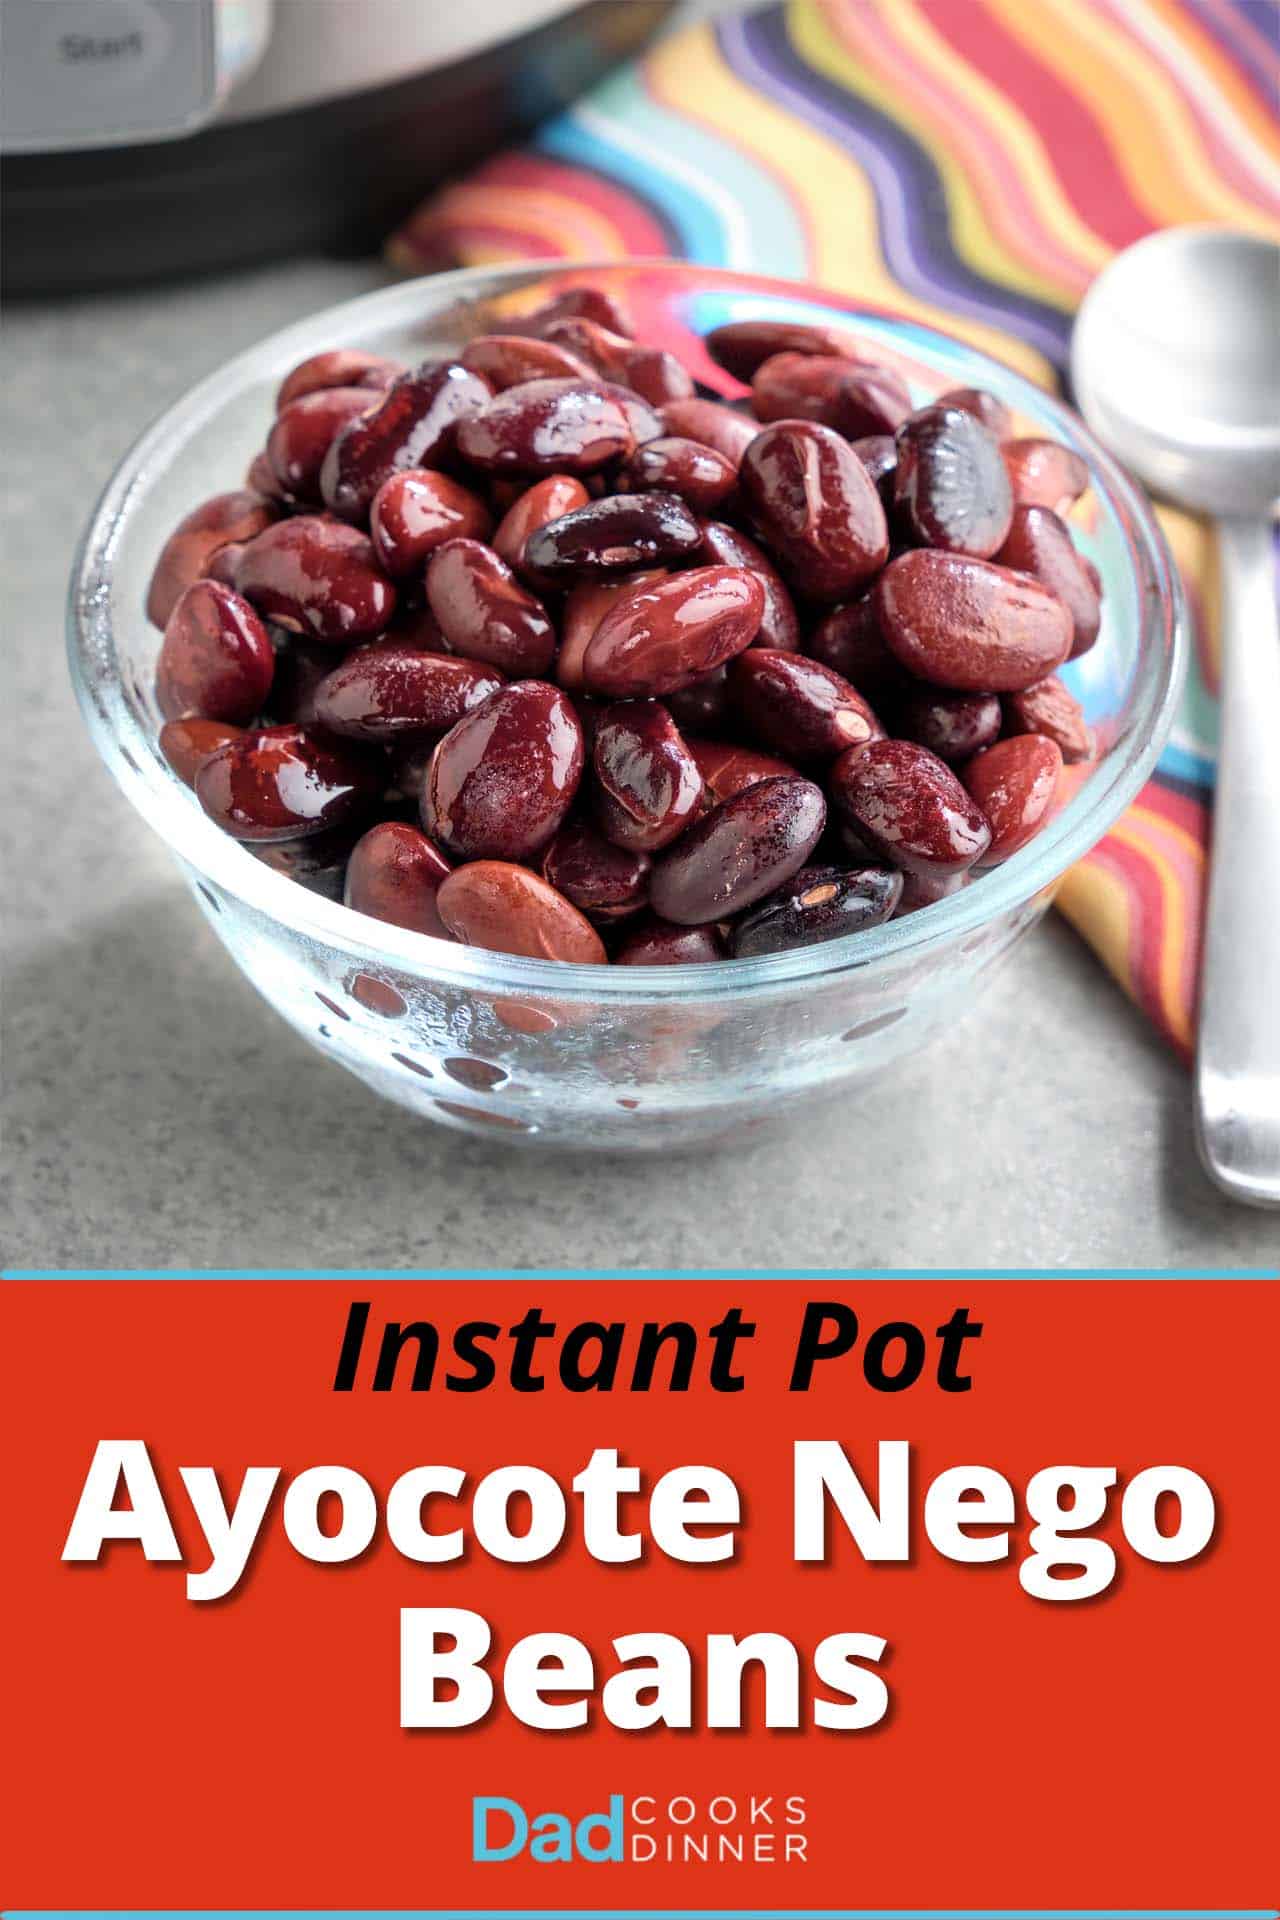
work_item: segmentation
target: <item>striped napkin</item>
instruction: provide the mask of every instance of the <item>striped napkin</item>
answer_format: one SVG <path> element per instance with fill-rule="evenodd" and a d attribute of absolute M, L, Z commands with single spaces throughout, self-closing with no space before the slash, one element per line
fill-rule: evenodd
<path fill-rule="evenodd" d="M 1280 236 L 1280 137 L 1274 107 L 1280 64 L 1280 4 L 1266 0 L 787 0 L 676 32 L 540 129 L 529 147 L 501 155 L 427 201 L 391 240 L 391 258 L 413 272 L 510 260 L 668 255 L 814 282 L 950 331 L 1055 389 L 1063 385 L 1074 308 L 1113 251 L 1164 225 L 1208 221 Z M 1194 615 L 1195 653 L 1179 720 L 1156 775 L 1106 839 L 1065 878 L 1056 902 L 1138 1004 L 1183 1054 L 1191 1050 L 1216 740 L 1217 597 L 1213 535 L 1204 524 L 1170 509 L 1160 512 Z"/>

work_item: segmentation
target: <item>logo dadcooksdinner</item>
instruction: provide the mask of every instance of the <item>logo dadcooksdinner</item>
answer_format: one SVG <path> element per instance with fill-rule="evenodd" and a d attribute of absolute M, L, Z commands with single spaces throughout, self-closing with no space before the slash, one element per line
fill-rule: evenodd
<path fill-rule="evenodd" d="M 472 1860 L 482 1863 L 503 1863 L 523 1857 L 538 1862 L 715 1864 L 720 1863 L 799 1864 L 808 1858 L 807 1809 L 804 1795 L 761 1794 L 666 1797 L 612 1793 L 604 1809 L 579 1811 L 531 1811 L 514 1799 L 498 1795 L 472 1798 Z"/>

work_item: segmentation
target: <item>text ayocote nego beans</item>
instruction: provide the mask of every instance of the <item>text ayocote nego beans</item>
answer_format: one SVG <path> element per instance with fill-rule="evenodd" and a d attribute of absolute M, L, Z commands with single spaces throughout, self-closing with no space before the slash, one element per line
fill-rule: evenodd
<path fill-rule="evenodd" d="M 177 1466 L 155 1459 L 144 1440 L 101 1439 L 88 1466 L 61 1558 L 99 1564 L 107 1541 L 135 1543 L 147 1561 L 184 1565 L 186 1598 L 199 1603 L 233 1595 L 264 1532 L 278 1526 L 293 1553 L 321 1568 L 355 1561 L 380 1538 L 413 1567 L 465 1567 L 471 1545 L 494 1562 L 518 1566 L 547 1561 L 568 1541 L 601 1566 L 644 1565 L 647 1549 L 690 1567 L 735 1561 L 746 1526 L 741 1485 L 715 1464 L 679 1464 L 655 1475 L 606 1446 L 594 1446 L 571 1479 L 524 1461 L 476 1474 L 451 1459 L 407 1465 L 384 1490 L 348 1465 L 319 1465 L 286 1475 L 280 1466 Z M 759 1675 L 766 1729 L 875 1727 L 889 1709 L 885 1636 L 840 1626 L 803 1652 L 784 1632 L 707 1633 L 696 1651 L 670 1630 L 635 1630 L 610 1639 L 607 1654 L 568 1632 L 503 1633 L 500 1656 L 489 1620 L 460 1604 L 400 1607 L 400 1725 L 444 1731 L 484 1721 L 499 1698 L 516 1721 L 548 1733 L 604 1721 L 618 1728 L 744 1728 Z M 1215 1494 L 1193 1468 L 1159 1463 L 1122 1476 L 1115 1464 L 1043 1465 L 1018 1484 L 988 1464 L 954 1464 L 920 1484 L 909 1440 L 859 1438 L 850 1450 L 833 1438 L 791 1442 L 791 1558 L 796 1564 L 909 1563 L 921 1545 L 958 1566 L 1014 1562 L 1019 1586 L 1034 1602 L 1091 1599 L 1112 1587 L 1122 1552 L 1155 1565 L 1186 1564 L 1207 1549 L 1217 1525 Z M 477 1392 L 500 1385 L 514 1392 L 686 1392 L 695 1381 L 723 1394 L 746 1391 L 756 1326 L 733 1304 L 705 1323 L 576 1321 L 562 1328 L 534 1305 L 508 1324 L 478 1319 L 444 1330 L 427 1320 L 371 1326 L 370 1302 L 349 1304 L 332 1381 L 333 1390 Z M 810 1300 L 798 1317 L 787 1388 L 803 1394 L 826 1369 L 855 1370 L 874 1392 L 894 1394 L 918 1384 L 968 1394 L 983 1326 L 962 1306 L 933 1326 L 893 1320 L 865 1328 L 847 1303 Z M 1117 1542 L 1103 1536 L 1118 1489 Z"/>

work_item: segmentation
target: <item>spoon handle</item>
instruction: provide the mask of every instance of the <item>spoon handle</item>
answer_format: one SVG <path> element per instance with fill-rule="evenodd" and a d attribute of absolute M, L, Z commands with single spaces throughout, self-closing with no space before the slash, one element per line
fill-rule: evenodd
<path fill-rule="evenodd" d="M 1256 1205 L 1280 1205 L 1280 625 L 1277 621 L 1272 531 L 1264 520 L 1223 519 L 1219 524 L 1222 589 L 1222 682 L 1220 746 L 1196 1071 L 1196 1121 L 1201 1158 L 1212 1179 L 1232 1198 Z"/>

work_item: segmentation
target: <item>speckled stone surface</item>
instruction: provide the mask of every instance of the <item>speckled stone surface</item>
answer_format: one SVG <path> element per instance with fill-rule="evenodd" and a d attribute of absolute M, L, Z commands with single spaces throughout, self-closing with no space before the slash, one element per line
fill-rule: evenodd
<path fill-rule="evenodd" d="M 62 604 L 75 543 L 99 488 L 142 425 L 197 378 L 277 325 L 381 282 L 374 264 L 303 263 L 184 287 L 14 308 L 7 317 L 3 386 L 4 802 L 6 901 L 4 1262 L 18 1266 L 940 1266 L 1266 1265 L 1280 1261 L 1280 1218 L 1232 1208 L 1207 1186 L 1194 1159 L 1186 1078 L 1069 929 L 1052 919 L 1024 941 L 988 996 L 957 1031 L 886 1082 L 763 1146 L 666 1162 L 516 1151 L 412 1121 L 310 1051 L 252 991 L 198 915 L 164 850 L 116 789 L 85 737 L 63 667 Z"/>

